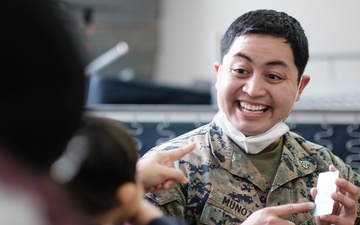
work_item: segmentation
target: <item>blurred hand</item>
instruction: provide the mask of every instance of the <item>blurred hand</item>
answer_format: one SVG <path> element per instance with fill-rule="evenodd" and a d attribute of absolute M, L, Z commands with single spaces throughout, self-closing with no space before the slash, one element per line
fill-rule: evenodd
<path fill-rule="evenodd" d="M 172 163 L 177 160 L 189 153 L 194 149 L 196 145 L 194 142 L 184 147 L 172 150 L 167 151 L 155 152 L 151 153 L 149 157 L 143 158 L 140 159 L 137 164 L 137 170 L 138 174 L 146 192 L 150 192 L 161 193 L 170 188 L 174 187 L 178 183 L 187 183 L 187 179 L 181 170 L 170 167 Z"/>

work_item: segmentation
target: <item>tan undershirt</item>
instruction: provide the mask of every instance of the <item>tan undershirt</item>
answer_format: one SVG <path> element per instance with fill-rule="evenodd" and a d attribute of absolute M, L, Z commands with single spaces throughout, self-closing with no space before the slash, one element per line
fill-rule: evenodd
<path fill-rule="evenodd" d="M 279 163 L 281 157 L 283 144 L 283 139 L 281 136 L 281 139 L 277 146 L 274 150 L 270 151 L 264 151 L 254 155 L 250 154 L 247 155 L 248 158 L 255 166 L 263 176 L 266 180 L 270 187 L 272 185 Z"/>

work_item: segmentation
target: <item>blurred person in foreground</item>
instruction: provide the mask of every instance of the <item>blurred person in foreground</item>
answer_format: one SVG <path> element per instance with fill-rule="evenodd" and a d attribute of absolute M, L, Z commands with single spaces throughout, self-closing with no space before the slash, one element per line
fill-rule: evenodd
<path fill-rule="evenodd" d="M 45 0 L 30 1 L 25 0 L 2 1 L 0 5 L 3 11 L 0 15 L 3 23 L 0 29 L 3 56 L 0 64 L 4 72 L 0 76 L 0 220 L 0 224 L 25 225 L 65 225 L 85 224 L 82 213 L 74 203 L 74 199 L 65 192 L 62 185 L 55 182 L 48 176 L 50 167 L 64 152 L 70 144 L 83 116 L 86 91 L 86 83 L 80 45 L 76 43 L 75 39 L 64 23 L 66 14 L 59 7 L 56 2 Z M 145 186 L 146 190 L 161 192 L 179 182 L 187 182 L 182 172 L 168 167 L 171 162 L 187 153 L 192 147 L 187 147 L 168 154 L 161 154 L 156 157 L 152 157 L 139 163 L 139 178 Z M 131 216 L 135 224 L 145 224 L 151 220 L 162 216 L 161 212 L 146 202 L 135 198 L 141 195 L 140 183 L 134 183 L 134 168 L 125 166 L 120 172 L 132 184 L 126 185 L 124 189 L 131 191 L 125 193 L 124 198 L 131 196 L 136 204 L 144 205 L 136 218 Z M 132 161 L 128 165 L 133 166 L 137 159 L 132 142 L 125 137 L 124 143 L 128 149 Z M 112 193 L 106 193 L 115 199 L 99 199 L 99 205 L 105 204 L 105 210 L 109 209 L 105 201 L 110 200 L 110 207 L 116 208 L 117 196 Z M 114 183 L 120 186 L 124 180 L 117 181 L 115 174 L 110 173 L 106 178 L 111 178 Z M 163 219 L 159 218 L 156 224 L 171 224 L 172 220 Z M 123 209 L 125 214 L 134 208 L 128 204 Z M 91 185 L 84 189 L 84 194 L 92 192 Z M 102 188 L 111 190 L 113 186 L 108 187 L 100 185 L 99 193 Z M 89 199 L 97 199 L 96 195 L 89 195 Z M 139 191 L 138 195 L 131 194 Z M 113 211 L 110 210 L 110 219 Z"/>
<path fill-rule="evenodd" d="M 303 29 L 297 20 L 285 13 L 272 10 L 254 10 L 240 16 L 228 28 L 221 41 L 221 61 L 214 64 L 217 77 L 216 81 L 218 112 L 210 123 L 157 146 L 144 156 L 150 155 L 154 152 L 176 148 L 195 142 L 197 147 L 189 154 L 175 162 L 175 167 L 182 170 L 188 179 L 188 184 L 179 184 L 162 194 L 148 194 L 147 198 L 169 215 L 179 218 L 184 218 L 188 224 L 312 224 L 360 224 L 359 199 L 360 176 L 349 166 L 323 146 L 310 142 L 290 131 L 285 121 L 310 80 L 310 76 L 303 74 L 309 57 L 308 42 Z M 314 200 L 319 172 L 339 170 L 341 176 L 336 180 L 337 192 L 330 194 L 334 202 L 333 211 L 330 215 L 313 216 Z"/>
<path fill-rule="evenodd" d="M 0 29 L 1 50 L 2 58 L 0 62 L 2 71 L 0 77 L 0 220 L 0 224 L 29 225 L 41 225 L 80 224 L 71 210 L 70 203 L 60 188 L 47 177 L 49 167 L 62 153 L 67 143 L 78 126 L 82 115 L 85 101 L 86 84 L 83 72 L 84 67 L 80 54 L 80 50 L 72 35 L 65 26 L 63 15 L 56 3 L 48 0 L 17 0 L 15 1 L 1 1 L 0 6 L 2 10 L 0 16 L 2 23 Z"/>

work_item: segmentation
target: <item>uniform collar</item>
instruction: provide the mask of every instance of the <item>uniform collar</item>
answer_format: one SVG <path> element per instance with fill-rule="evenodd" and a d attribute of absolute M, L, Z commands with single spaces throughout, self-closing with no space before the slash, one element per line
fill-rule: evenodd
<path fill-rule="evenodd" d="M 265 192 L 266 182 L 263 177 L 259 177 L 259 172 L 248 158 L 246 153 L 230 139 L 227 135 L 223 133 L 220 127 L 213 123 L 211 127 L 210 138 L 210 143 L 213 154 L 221 167 L 222 167 L 234 175 L 250 180 L 251 182 Z M 291 132 L 287 132 L 283 137 L 284 142 L 283 152 L 280 161 L 279 168 L 281 172 L 277 173 L 274 179 L 274 184 L 272 188 L 274 189 L 296 178 L 311 174 L 316 168 L 316 162 L 293 137 Z"/>

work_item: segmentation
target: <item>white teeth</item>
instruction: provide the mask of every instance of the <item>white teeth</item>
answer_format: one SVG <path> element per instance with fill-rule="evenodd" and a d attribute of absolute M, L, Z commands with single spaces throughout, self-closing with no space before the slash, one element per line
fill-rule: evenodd
<path fill-rule="evenodd" d="M 245 109 L 247 110 L 256 111 L 260 111 L 265 109 L 266 107 L 267 106 L 259 105 L 254 105 L 248 104 L 244 102 L 240 102 L 240 106 Z"/>

